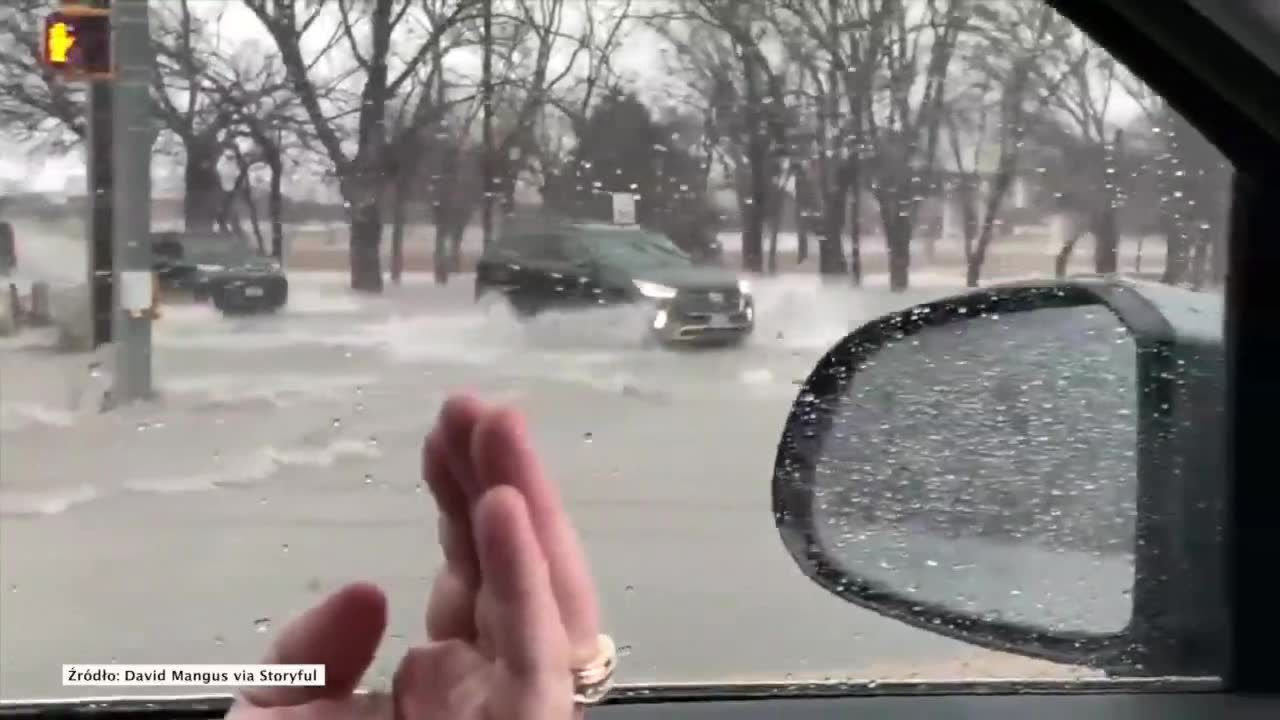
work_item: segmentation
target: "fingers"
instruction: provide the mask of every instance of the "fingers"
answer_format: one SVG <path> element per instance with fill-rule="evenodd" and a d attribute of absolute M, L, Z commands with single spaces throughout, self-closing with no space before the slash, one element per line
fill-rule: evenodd
<path fill-rule="evenodd" d="M 427 609 L 426 622 L 428 639 L 441 640 L 453 639 L 466 641 L 473 640 L 477 633 L 475 622 L 476 596 L 476 588 L 472 587 L 455 572 L 447 567 L 438 574 L 433 583 Z"/>
<path fill-rule="evenodd" d="M 523 422 L 515 411 L 498 409 L 488 412 L 479 420 L 472 438 L 470 453 L 474 465 L 476 482 L 488 487 L 510 486 L 518 490 L 527 506 L 529 518 L 546 560 L 554 595 L 570 641 L 573 665 L 577 666 L 592 661 L 598 650 L 599 615 L 595 591 L 584 552 L 555 487 L 545 475 L 531 444 Z"/>
<path fill-rule="evenodd" d="M 531 680 L 567 676 L 568 644 L 550 577 L 548 565 L 533 527 L 527 506 L 521 493 L 510 487 L 496 487 L 486 492 L 478 501 L 475 510 L 475 536 L 484 587 L 494 611 L 489 617 L 494 626 L 493 649 L 498 659 L 517 680 Z"/>
<path fill-rule="evenodd" d="M 428 604 L 426 618 L 428 637 L 434 640 L 473 638 L 476 634 L 474 617 L 475 593 L 480 581 L 470 519 L 470 505 L 465 488 L 473 475 L 466 449 L 476 420 L 485 410 L 478 400 L 460 395 L 444 403 L 436 425 L 426 439 L 423 458 L 424 480 L 436 502 L 438 512 L 438 535 L 446 560 L 446 565 L 434 582 Z"/>
<path fill-rule="evenodd" d="M 458 640 L 447 640 L 409 648 L 401 660 L 393 676 L 392 691 L 394 706 L 394 720 L 419 720 L 427 718 L 459 718 L 476 717 L 475 707 L 484 699 L 490 678 L 487 672 L 487 660 L 466 643 Z"/>
<path fill-rule="evenodd" d="M 264 664 L 324 664 L 326 685 L 322 687 L 248 687 L 241 693 L 244 700 L 256 707 L 274 707 L 298 705 L 322 699 L 340 698 L 351 694 L 372 662 L 386 628 L 388 614 L 386 597 L 378 587 L 364 583 L 352 583 L 341 588 L 287 624 L 268 650 Z"/>

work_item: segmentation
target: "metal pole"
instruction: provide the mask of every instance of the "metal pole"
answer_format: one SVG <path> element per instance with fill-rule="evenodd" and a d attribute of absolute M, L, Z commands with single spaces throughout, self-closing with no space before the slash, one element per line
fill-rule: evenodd
<path fill-rule="evenodd" d="M 151 319 L 140 300 L 149 299 L 152 286 L 150 232 L 151 197 L 150 172 L 152 135 L 149 89 L 152 69 L 147 0 L 114 0 L 112 19 L 116 72 L 112 113 L 113 222 L 116 305 L 113 332 L 116 349 L 113 403 L 126 403 L 150 397 L 152 393 Z"/>
<path fill-rule="evenodd" d="M 493 92 L 492 73 L 492 28 L 493 0 L 485 0 L 483 20 L 482 102 L 483 117 L 482 122 L 483 146 L 483 194 L 482 241 L 483 247 L 488 247 L 491 239 L 493 219 L 492 215 L 494 188 L 493 167 L 494 163 L 493 150 L 492 115 Z"/>
<path fill-rule="evenodd" d="M 87 187 L 88 203 L 87 284 L 89 296 L 89 333 L 90 351 L 112 340 L 113 287 L 111 132 L 112 92 L 110 81 L 90 81 L 87 103 Z"/>

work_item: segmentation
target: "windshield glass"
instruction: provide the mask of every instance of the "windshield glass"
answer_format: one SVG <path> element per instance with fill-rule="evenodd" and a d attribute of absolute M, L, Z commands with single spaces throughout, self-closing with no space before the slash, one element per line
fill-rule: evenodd
<path fill-rule="evenodd" d="M 16 244 L 0 311 L 0 698 L 210 692 L 206 687 L 63 687 L 63 663 L 255 663 L 284 620 L 349 580 L 375 581 L 391 596 L 391 626 L 364 685 L 385 689 L 405 648 L 424 639 L 422 603 L 444 561 L 433 502 L 420 481 L 423 439 L 448 393 L 460 388 L 521 409 L 585 547 L 624 684 L 1102 678 L 1100 669 L 985 649 L 844 601 L 800 571 L 780 536 L 771 487 L 782 429 L 813 366 L 845 335 L 891 311 L 1001 283 L 1115 273 L 1217 303 L 1201 317 L 1215 324 L 1224 290 L 1232 167 L 1200 133 L 1135 75 L 1041 0 L 377 0 L 150 0 L 148 24 L 127 23 L 120 67 L 150 73 L 89 84 L 35 64 L 47 0 L 3 0 L 0 18 L 0 212 Z M 875 366 L 911 374 L 855 388 L 838 429 L 851 446 L 824 459 L 819 538 L 879 580 L 909 584 L 931 605 L 1004 613 L 1093 636 L 1123 629 L 1134 607 L 1136 534 L 1157 523 L 1139 513 L 1137 473 L 1170 443 L 1139 444 L 1137 342 L 1100 318 L 1004 324 L 955 343 L 949 329 L 905 340 Z M 151 232 L 179 232 L 186 262 L 226 267 L 258 255 L 280 263 L 281 273 L 157 273 L 156 292 L 144 293 Z M 584 248 L 627 267 L 691 269 L 614 278 L 578 258 Z M 577 229 L 563 247 L 519 228 L 532 216 Z M 506 237 L 543 255 L 486 252 Z M 1194 466 L 1216 480 L 1221 465 Z"/>
<path fill-rule="evenodd" d="M 182 247 L 182 259 L 188 263 L 229 265 L 243 263 L 257 255 L 246 240 L 232 235 L 210 235 L 206 236 L 185 237 L 179 240 Z"/>
<path fill-rule="evenodd" d="M 615 263 L 627 269 L 641 270 L 674 267 L 688 267 L 693 265 L 693 260 L 664 236 L 638 230 L 584 229 L 579 236 L 591 252 L 608 263 Z"/>

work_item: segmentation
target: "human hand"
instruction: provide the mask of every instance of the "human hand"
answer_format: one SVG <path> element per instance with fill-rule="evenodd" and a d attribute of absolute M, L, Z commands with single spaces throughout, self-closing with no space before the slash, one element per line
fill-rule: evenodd
<path fill-rule="evenodd" d="M 230 714 L 240 719 L 390 717 L 400 720 L 471 719 L 561 720 L 576 715 L 569 667 L 580 667 L 596 659 L 599 621 L 595 594 L 584 553 L 556 492 L 538 462 L 519 414 L 489 406 L 467 395 L 447 401 L 424 446 L 424 477 L 439 510 L 439 538 L 447 561 L 434 582 L 426 614 L 427 643 L 409 649 L 398 665 L 390 696 L 352 696 L 352 690 L 371 661 L 386 624 L 386 601 L 379 589 L 365 585 L 348 585 L 286 627 L 270 653 L 268 662 L 326 664 L 326 688 L 257 688 L 246 692 Z"/>

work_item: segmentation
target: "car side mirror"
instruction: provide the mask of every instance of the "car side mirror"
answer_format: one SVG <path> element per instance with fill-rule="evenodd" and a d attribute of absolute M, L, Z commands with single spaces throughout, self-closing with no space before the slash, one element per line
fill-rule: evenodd
<path fill-rule="evenodd" d="M 1224 366 L 1221 298 L 1159 285 L 1101 277 L 1048 284 L 1019 284 L 976 291 L 883 316 L 850 334 L 823 357 L 805 381 L 789 413 L 777 452 L 772 487 L 776 526 L 793 560 L 811 580 L 843 599 L 908 624 L 984 647 L 1126 675 L 1213 674 L 1222 668 L 1225 599 L 1223 593 Z"/>

